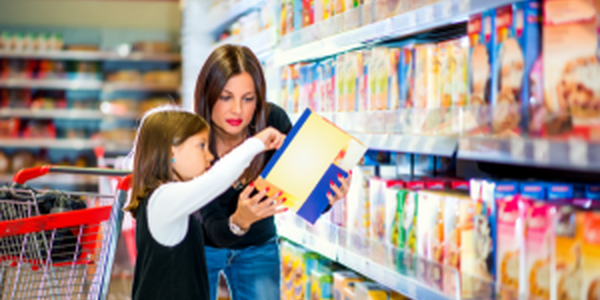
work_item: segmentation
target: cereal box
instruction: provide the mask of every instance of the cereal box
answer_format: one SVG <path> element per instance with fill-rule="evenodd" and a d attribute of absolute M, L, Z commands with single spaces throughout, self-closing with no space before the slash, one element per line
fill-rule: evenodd
<path fill-rule="evenodd" d="M 459 197 L 449 196 L 445 198 L 444 209 L 444 253 L 443 257 L 444 261 L 444 265 L 446 265 L 457 270 L 460 270 L 460 255 L 461 243 L 460 220 Z M 459 288 L 456 284 L 456 277 L 454 272 L 444 272 L 443 277 L 443 289 L 446 294 L 455 295 Z"/>
<path fill-rule="evenodd" d="M 358 282 L 355 287 L 355 299 L 368 300 L 388 300 L 389 294 L 389 289 L 383 286 L 378 283 L 370 282 Z"/>
<path fill-rule="evenodd" d="M 574 189 L 573 185 L 564 183 L 549 183 L 546 185 L 547 189 L 547 200 L 566 200 L 574 198 Z"/>
<path fill-rule="evenodd" d="M 355 283 L 364 281 L 365 279 L 352 271 L 337 271 L 333 273 L 334 288 L 333 289 L 333 300 L 350 300 L 354 299 L 354 285 Z"/>
<path fill-rule="evenodd" d="M 360 75 L 358 83 L 359 96 L 357 111 L 368 111 L 369 103 L 368 101 L 369 97 L 369 66 L 371 62 L 372 51 L 368 50 L 363 50 L 361 56 L 362 54 L 362 71 Z"/>
<path fill-rule="evenodd" d="M 507 298 L 518 294 L 515 293 L 523 294 L 526 292 L 524 283 L 522 284 L 525 279 L 525 249 L 523 249 L 524 241 L 524 225 L 528 202 L 517 196 L 508 199 L 498 200 L 497 241 L 497 276 L 496 274 L 498 291 Z"/>
<path fill-rule="evenodd" d="M 291 113 L 293 108 L 293 104 L 291 100 L 290 94 L 291 90 L 291 66 L 285 66 L 281 68 L 281 82 L 282 88 L 281 99 L 282 103 L 281 104 L 284 109 L 289 113 Z"/>
<path fill-rule="evenodd" d="M 409 108 L 414 106 L 413 100 L 414 60 L 414 50 L 413 46 L 407 46 L 400 49 L 400 53 L 398 71 L 399 100 L 399 108 Z"/>
<path fill-rule="evenodd" d="M 457 42 L 452 44 L 451 63 L 452 75 L 452 81 L 455 85 L 452 88 L 452 105 L 460 107 L 466 106 L 468 103 L 469 92 L 468 85 L 468 48 L 469 42 L 468 38 L 464 37 L 455 41 Z M 452 67 L 453 63 L 454 67 Z"/>
<path fill-rule="evenodd" d="M 600 185 L 596 184 L 590 184 L 585 187 L 585 196 L 587 199 L 596 200 L 600 200 Z"/>
<path fill-rule="evenodd" d="M 282 284 L 281 289 L 285 299 L 290 299 L 293 291 L 293 279 L 295 274 L 295 264 L 298 262 L 295 262 L 294 246 L 284 240 L 281 244 L 281 250 L 280 252 L 282 264 L 281 270 Z"/>
<path fill-rule="evenodd" d="M 555 214 L 555 207 L 547 203 L 537 201 L 527 208 L 526 231 L 526 242 L 525 246 L 526 252 L 526 278 L 521 283 L 525 285 L 530 296 L 536 299 L 550 299 L 550 293 L 551 287 L 550 283 L 551 261 L 552 254 L 554 247 L 554 233 L 553 226 Z"/>
<path fill-rule="evenodd" d="M 314 111 L 318 111 L 319 109 L 317 91 L 318 93 L 317 86 L 317 82 L 318 78 L 317 75 L 317 71 L 318 63 L 313 62 L 306 65 L 306 86 L 307 102 L 307 106 Z"/>
<path fill-rule="evenodd" d="M 479 295 L 484 294 L 489 295 L 493 293 L 490 283 L 494 280 L 496 269 L 496 259 L 495 255 L 497 234 L 496 229 L 496 201 L 495 197 L 496 183 L 491 181 L 471 180 L 471 198 L 474 202 L 475 207 L 474 218 L 475 254 L 475 267 L 473 275 L 482 281 L 473 281 L 475 292 Z"/>
<path fill-rule="evenodd" d="M 583 282 L 582 299 L 590 300 L 592 299 L 596 300 L 600 299 L 600 212 L 586 212 L 583 217 L 583 244 L 582 248 L 583 264 Z"/>
<path fill-rule="evenodd" d="M 420 273 L 423 272 L 419 278 L 423 278 L 431 285 L 441 290 L 442 284 L 441 270 L 440 266 L 443 262 L 444 225 L 443 220 L 445 194 L 427 191 L 420 191 L 419 198 L 417 234 L 417 254 L 421 260 L 418 269 Z"/>
<path fill-rule="evenodd" d="M 581 243 L 582 237 L 582 216 L 577 212 L 573 206 L 565 205 L 557 206 L 555 222 L 555 256 L 553 260 L 553 270 L 551 274 L 552 289 L 551 294 L 552 299 L 564 299 L 569 300 L 584 299 L 582 292 L 583 269 L 582 260 L 582 247 Z"/>
<path fill-rule="evenodd" d="M 302 0 L 302 18 L 303 16 L 302 23 L 302 27 L 306 27 L 310 25 L 314 24 L 314 0 Z"/>
<path fill-rule="evenodd" d="M 475 203 L 466 195 L 459 198 L 458 206 L 460 211 L 459 220 L 458 220 L 460 228 L 460 269 L 463 274 L 475 274 L 477 270 L 476 247 L 474 222 L 475 218 Z M 475 287 L 473 280 L 467 276 L 464 276 L 461 281 L 461 290 L 462 296 L 468 298 L 473 296 Z"/>
<path fill-rule="evenodd" d="M 290 93 L 292 106 L 291 111 L 293 113 L 298 113 L 299 111 L 301 89 L 300 78 L 300 73 L 302 65 L 300 64 L 296 64 L 291 67 L 291 91 Z"/>
<path fill-rule="evenodd" d="M 387 109 L 388 97 L 390 91 L 389 86 L 390 71 L 389 54 L 388 48 L 384 47 L 377 47 L 372 50 L 371 64 L 369 70 L 369 84 L 370 88 L 369 105 L 369 110 L 373 111 L 376 110 L 383 110 Z"/>
<path fill-rule="evenodd" d="M 573 136 L 588 140 L 600 140 L 600 83 L 598 79 L 600 72 L 600 64 L 598 60 L 598 47 L 597 16 L 594 0 L 572 0 L 568 1 L 554 0 L 544 0 L 544 9 L 543 41 L 544 55 L 544 102 L 550 115 L 546 124 L 545 135 Z"/>
<path fill-rule="evenodd" d="M 493 53 L 492 44 L 494 32 L 494 27 L 495 11 L 491 11 L 483 14 L 478 14 L 471 16 L 468 25 L 468 33 L 471 46 L 469 60 L 470 71 L 469 69 L 470 97 L 469 104 L 474 106 L 488 104 L 492 101 L 490 92 L 491 88 L 492 57 Z"/>
<path fill-rule="evenodd" d="M 345 93 L 346 84 L 345 86 L 346 74 L 345 70 L 346 64 L 346 54 L 340 54 L 336 56 L 335 71 L 335 100 L 334 111 L 338 112 L 342 112 L 346 110 L 345 103 L 344 101 L 346 92 Z"/>
<path fill-rule="evenodd" d="M 311 275 L 311 282 L 312 280 L 311 289 L 311 295 L 308 300 L 316 299 L 325 300 L 333 300 L 333 277 L 331 273 L 326 270 L 312 270 Z"/>
<path fill-rule="evenodd" d="M 382 245 L 386 245 L 388 247 L 398 247 L 401 217 L 399 207 L 399 198 L 400 190 L 406 186 L 403 180 L 391 180 L 386 182 L 383 193 L 385 200 L 385 224 L 384 237 Z M 393 253 L 386 252 L 386 264 L 394 262 Z"/>
<path fill-rule="evenodd" d="M 345 75 L 345 107 L 344 111 L 356 111 L 358 105 L 359 99 L 359 81 L 362 76 L 363 67 L 362 64 L 362 51 L 357 51 L 355 52 L 351 52 L 346 54 L 345 60 L 346 62 Z"/>
<path fill-rule="evenodd" d="M 415 100 L 414 104 L 416 108 L 440 108 L 438 89 L 438 76 L 437 45 L 433 44 L 424 44 L 415 46 L 415 77 L 414 82 Z"/>
<path fill-rule="evenodd" d="M 351 184 L 347 195 L 348 231 L 349 236 L 348 239 L 350 242 L 353 249 L 360 253 L 366 253 L 368 245 L 366 242 L 368 240 L 370 232 L 370 212 L 369 189 L 369 178 L 373 176 L 374 170 L 371 168 L 364 167 L 362 168 L 358 167 L 353 169 L 353 174 Z"/>
<path fill-rule="evenodd" d="M 523 197 L 534 200 L 545 200 L 546 198 L 546 186 L 544 183 L 540 182 L 524 182 L 520 183 L 520 193 Z"/>
<path fill-rule="evenodd" d="M 323 107 L 323 112 L 334 112 L 335 110 L 336 90 L 336 78 L 335 74 L 336 68 L 336 62 L 335 58 L 331 58 L 323 61 L 322 62 L 324 72 L 325 88 L 325 93 Z"/>
<path fill-rule="evenodd" d="M 400 232 L 399 236 L 402 237 L 399 241 L 399 247 L 400 251 L 398 253 L 399 271 L 410 276 L 414 276 L 416 270 L 417 240 L 417 228 L 418 206 L 418 192 L 410 191 L 404 194 L 404 199 L 400 199 L 401 215 L 401 219 L 402 223 L 400 228 Z"/>
<path fill-rule="evenodd" d="M 386 110 L 394 110 L 399 108 L 399 87 L 397 83 L 398 81 L 398 63 L 400 56 L 400 49 L 396 48 L 388 48 L 388 62 L 389 74 L 387 80 L 386 86 L 389 91 L 387 95 L 387 101 Z"/>
<path fill-rule="evenodd" d="M 453 78 L 455 72 L 456 67 L 455 61 L 453 57 L 454 52 L 453 50 L 455 46 L 456 41 L 446 41 L 438 44 L 439 73 L 439 93 L 441 107 L 450 107 L 454 101 L 453 98 L 453 89 L 455 85 Z"/>

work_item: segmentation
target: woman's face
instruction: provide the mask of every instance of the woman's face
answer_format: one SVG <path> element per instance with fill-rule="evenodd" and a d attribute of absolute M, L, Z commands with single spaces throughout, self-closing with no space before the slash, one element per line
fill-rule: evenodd
<path fill-rule="evenodd" d="M 249 73 L 244 72 L 229 79 L 214 106 L 211 115 L 211 121 L 218 131 L 233 136 L 239 136 L 244 134 L 249 124 L 252 120 L 256 109 L 257 101 L 256 93 L 253 80 Z"/>

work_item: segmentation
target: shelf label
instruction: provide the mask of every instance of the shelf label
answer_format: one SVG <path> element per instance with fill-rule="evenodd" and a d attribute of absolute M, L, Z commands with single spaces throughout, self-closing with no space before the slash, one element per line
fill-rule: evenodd
<path fill-rule="evenodd" d="M 578 166 L 585 166 L 589 164 L 588 157 L 588 146 L 585 142 L 578 140 L 569 140 L 569 155 L 571 163 Z"/>
<path fill-rule="evenodd" d="M 549 156 L 550 149 L 550 145 L 549 141 L 540 139 L 536 139 L 538 140 L 534 140 L 534 158 L 535 162 L 540 163 L 546 164 L 549 162 L 550 154 Z"/>
<path fill-rule="evenodd" d="M 510 140 L 510 154 L 513 159 L 521 161 L 525 160 L 525 142 L 523 139 L 519 138 L 515 138 Z"/>

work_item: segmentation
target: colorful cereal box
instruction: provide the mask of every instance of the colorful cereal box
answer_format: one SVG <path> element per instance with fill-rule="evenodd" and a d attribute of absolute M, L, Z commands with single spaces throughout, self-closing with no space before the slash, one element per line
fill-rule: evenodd
<path fill-rule="evenodd" d="M 399 108 L 409 108 L 414 106 L 413 99 L 413 94 L 414 66 L 414 48 L 411 46 L 407 46 L 400 49 L 400 54 L 398 72 L 399 100 Z"/>
<path fill-rule="evenodd" d="M 424 44 L 415 46 L 415 77 L 414 82 L 415 100 L 414 104 L 416 108 L 440 108 L 438 88 L 438 76 L 437 45 L 433 44 Z"/>
<path fill-rule="evenodd" d="M 372 51 L 368 50 L 361 51 L 362 59 L 362 70 L 358 83 L 358 91 L 359 89 L 358 98 L 359 96 L 357 111 L 368 111 L 369 107 L 369 66 L 371 62 Z"/>
<path fill-rule="evenodd" d="M 346 93 L 346 84 L 345 86 L 346 76 L 345 68 L 346 66 L 346 54 L 340 54 L 336 56 L 335 71 L 335 103 L 334 108 L 336 112 L 341 112 L 346 111 L 345 103 L 344 101 Z"/>
<path fill-rule="evenodd" d="M 545 200 L 546 198 L 546 185 L 542 182 L 523 182 L 521 183 L 520 184 L 520 194 L 524 197 L 534 200 Z"/>
<path fill-rule="evenodd" d="M 586 212 L 583 217 L 583 245 L 582 249 L 583 261 L 583 282 L 582 299 L 593 299 L 595 300 L 600 299 L 600 212 Z"/>
<path fill-rule="evenodd" d="M 497 239 L 497 277 L 498 292 L 507 297 L 513 297 L 516 293 L 523 294 L 526 292 L 525 285 L 521 284 L 525 279 L 525 249 L 523 248 L 525 235 L 524 224 L 528 205 L 528 201 L 517 196 L 502 200 L 498 200 L 498 219 L 497 224 L 498 228 Z"/>
<path fill-rule="evenodd" d="M 552 288 L 551 295 L 552 299 L 563 299 L 570 300 L 583 299 L 582 288 L 583 273 L 582 250 L 582 215 L 577 212 L 573 206 L 562 205 L 557 207 L 555 222 L 555 251 L 552 268 L 551 277 Z"/>
<path fill-rule="evenodd" d="M 460 221 L 459 197 L 453 196 L 449 196 L 445 198 L 444 209 L 444 265 L 460 271 L 461 229 L 459 219 Z M 457 291 L 460 287 L 456 283 L 456 274 L 452 272 L 444 272 L 443 277 L 443 289 L 446 294 L 452 295 L 456 295 Z"/>
<path fill-rule="evenodd" d="M 551 266 L 551 259 L 554 247 L 554 228 L 555 207 L 550 204 L 542 202 L 535 202 L 527 208 L 526 231 L 526 242 L 525 246 L 526 252 L 526 275 L 525 280 L 521 283 L 527 286 L 526 288 L 530 296 L 536 299 L 550 299 L 551 283 L 550 273 L 552 269 Z"/>
<path fill-rule="evenodd" d="M 349 300 L 354 299 L 354 284 L 364 281 L 365 279 L 359 275 L 351 271 L 337 271 L 333 273 L 334 286 L 333 299 L 336 300 Z"/>
<path fill-rule="evenodd" d="M 494 32 L 494 26 L 495 12 L 493 11 L 483 14 L 478 14 L 471 16 L 468 26 L 468 33 L 471 46 L 469 60 L 469 68 L 470 96 L 469 105 L 482 105 L 491 103 L 491 96 L 490 92 L 491 88 L 492 60 L 493 51 L 492 50 L 492 44 Z"/>

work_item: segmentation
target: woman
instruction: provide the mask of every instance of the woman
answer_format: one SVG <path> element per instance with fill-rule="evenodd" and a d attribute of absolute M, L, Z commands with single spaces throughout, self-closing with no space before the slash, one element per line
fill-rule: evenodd
<path fill-rule="evenodd" d="M 280 259 L 275 227 L 272 211 L 258 209 L 248 198 L 252 196 L 247 187 L 260 173 L 272 155 L 272 151 L 257 156 L 234 185 L 214 201 L 201 210 L 200 214 L 204 227 L 211 299 L 217 299 L 217 289 L 219 273 L 223 271 L 227 279 L 233 300 L 280 300 Z M 291 128 L 291 123 L 287 115 L 280 107 L 266 102 L 266 85 L 261 65 L 253 53 L 246 47 L 230 45 L 225 45 L 218 48 L 208 57 L 197 79 L 195 94 L 195 111 L 211 123 L 210 149 L 215 159 L 222 157 L 250 136 L 269 126 L 286 134 Z M 327 194 L 330 204 L 344 197 L 348 190 L 350 178 L 341 179 L 341 186 L 331 186 L 336 195 Z"/>

